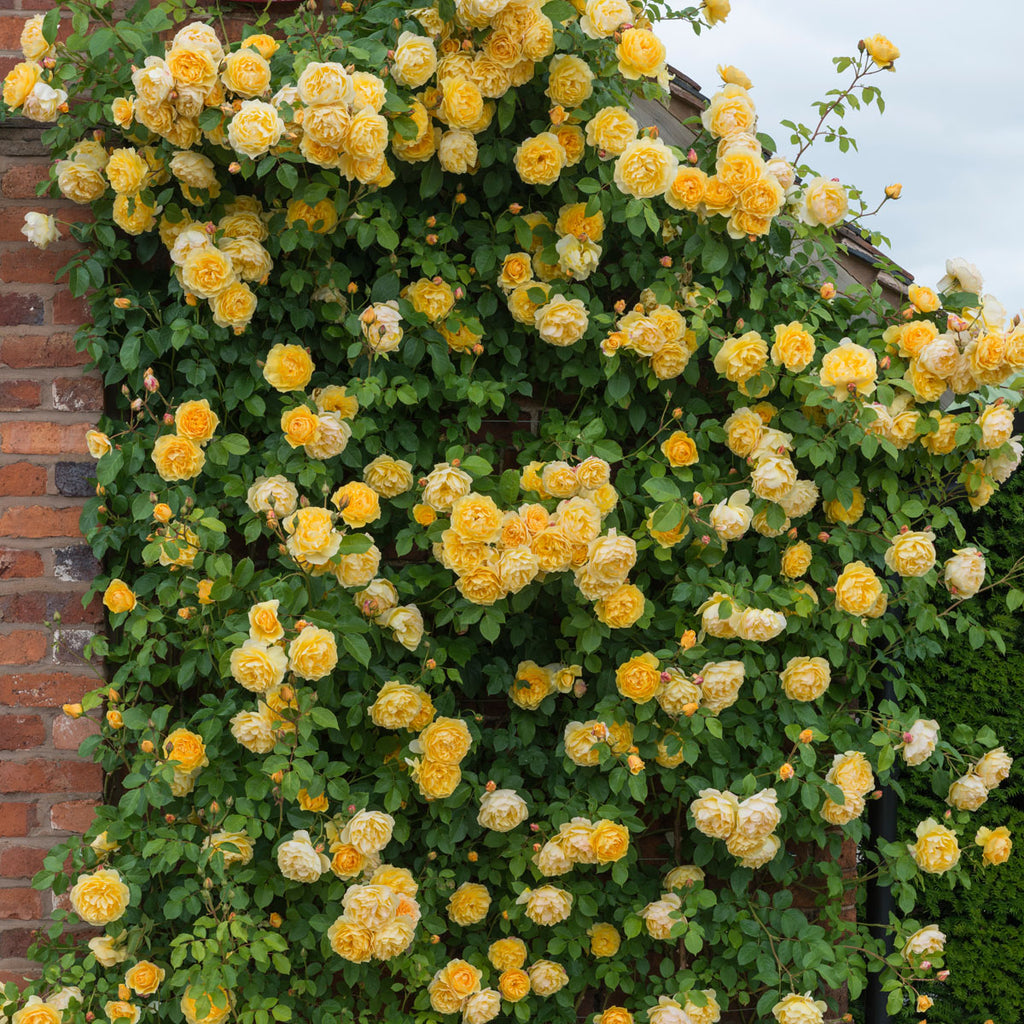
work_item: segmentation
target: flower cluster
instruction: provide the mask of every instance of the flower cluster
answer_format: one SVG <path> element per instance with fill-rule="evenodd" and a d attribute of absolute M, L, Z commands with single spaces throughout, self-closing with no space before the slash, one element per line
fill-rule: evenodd
<path fill-rule="evenodd" d="M 782 820 L 777 805 L 777 795 L 774 789 L 763 790 L 741 801 L 731 792 L 708 788 L 700 791 L 696 800 L 689 806 L 695 826 L 705 835 L 725 841 L 727 849 L 744 867 L 760 867 L 773 860 L 781 848 L 781 842 L 774 832 Z"/>
<path fill-rule="evenodd" d="M 629 832 L 623 825 L 604 819 L 595 822 L 583 817 L 574 817 L 569 821 L 561 824 L 557 835 L 547 841 L 534 855 L 533 862 L 543 876 L 550 877 L 565 874 L 578 864 L 606 864 L 616 862 L 627 854 L 629 847 Z"/>
<path fill-rule="evenodd" d="M 609 357 L 624 349 L 646 361 L 655 377 L 660 380 L 674 379 L 683 373 L 698 346 L 694 330 L 688 329 L 685 319 L 677 309 L 656 302 L 652 295 L 645 294 L 646 301 L 638 304 L 615 323 L 615 330 L 599 343 L 602 353 Z"/>

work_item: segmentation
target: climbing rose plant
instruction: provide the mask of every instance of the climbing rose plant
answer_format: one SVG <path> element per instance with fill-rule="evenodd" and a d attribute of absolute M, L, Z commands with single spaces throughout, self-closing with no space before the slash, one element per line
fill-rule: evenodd
<path fill-rule="evenodd" d="M 941 729 L 903 678 L 904 663 L 936 653 L 939 635 L 1002 648 L 1002 637 L 971 616 L 971 597 L 994 582 L 960 521 L 1016 469 L 1022 447 L 1011 435 L 1024 339 L 969 264 L 955 260 L 936 291 L 918 286 L 894 308 L 878 286 L 838 289 L 836 224 L 867 204 L 804 160 L 813 141 L 850 142 L 837 120 L 853 101 L 882 104 L 875 77 L 900 56 L 880 35 L 835 63 L 853 79 L 817 107 L 817 126 L 788 122 L 792 161 L 758 127 L 748 78 L 730 66 L 683 152 L 644 124 L 636 100 L 664 98 L 670 74 L 651 21 L 668 12 L 619 0 L 447 0 L 415 11 L 389 0 L 259 20 L 230 42 L 216 12 L 142 1 L 116 22 L 105 5 L 76 0 L 27 22 L 23 61 L 4 81 L 6 109 L 42 122 L 56 160 L 48 186 L 92 214 L 69 225 L 30 212 L 24 233 L 41 247 L 68 233 L 84 246 L 66 268 L 71 291 L 90 296 L 93 320 L 78 335 L 117 400 L 89 439 L 98 484 L 82 525 L 107 574 L 98 580 L 111 628 L 89 648 L 106 675 L 68 715 L 95 714 L 101 729 L 82 746 L 106 771 L 106 797 L 88 834 L 53 851 L 35 883 L 64 897 L 36 951 L 43 979 L 6 995 L 13 1024 L 107 1020 L 218 1022 L 492 1019 L 703 1024 L 729 1018 L 814 1024 L 879 971 L 892 1008 L 926 1009 L 942 978 L 943 924 L 913 917 L 922 871 L 965 885 L 1008 857 L 1012 839 L 982 807 L 1012 765 L 992 730 Z M 864 808 L 899 767 L 932 774 L 935 814 L 897 842 L 870 843 Z M 893 886 L 898 909 L 879 936 L 841 913 L 869 875 Z M 675 13 L 700 32 L 729 14 L 725 0 Z"/>

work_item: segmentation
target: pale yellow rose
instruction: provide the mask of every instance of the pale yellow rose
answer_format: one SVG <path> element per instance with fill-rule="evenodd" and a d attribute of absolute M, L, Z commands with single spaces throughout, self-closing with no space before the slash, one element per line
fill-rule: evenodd
<path fill-rule="evenodd" d="M 342 915 L 329 927 L 327 934 L 332 950 L 344 959 L 354 963 L 366 963 L 372 958 L 374 935 L 372 930 Z"/>
<path fill-rule="evenodd" d="M 589 98 L 593 91 L 594 74 L 587 62 L 577 56 L 562 53 L 552 57 L 548 67 L 548 83 L 546 94 L 553 103 L 568 108 L 575 108 Z"/>
<path fill-rule="evenodd" d="M 835 585 L 835 601 L 837 609 L 858 616 L 868 616 L 884 598 L 884 594 L 881 583 L 872 569 L 860 560 L 847 565 L 839 576 Z"/>
<path fill-rule="evenodd" d="M 738 84 L 730 84 L 714 95 L 701 115 L 703 126 L 711 135 L 717 138 L 726 137 L 741 132 L 752 132 L 756 123 L 755 107 L 746 89 Z"/>
<path fill-rule="evenodd" d="M 281 648 L 257 639 L 251 639 L 244 642 L 242 646 L 232 651 L 230 658 L 230 670 L 234 680 L 250 691 L 257 693 L 265 693 L 282 682 L 287 668 L 287 656 Z"/>
<path fill-rule="evenodd" d="M 745 667 L 743 662 L 732 660 L 717 662 L 708 662 L 701 670 L 701 704 L 713 714 L 718 715 L 736 702 L 745 679 Z"/>
<path fill-rule="evenodd" d="M 895 535 L 890 546 L 884 553 L 884 558 L 888 567 L 902 577 L 918 577 L 927 574 L 934 565 L 936 558 L 934 543 L 934 534 L 930 531 L 910 531 Z"/>
<path fill-rule="evenodd" d="M 905 959 L 918 958 L 940 954 L 944 951 L 946 936 L 940 931 L 936 925 L 926 925 L 909 936 L 904 944 L 902 952 Z"/>
<path fill-rule="evenodd" d="M 930 757 L 936 746 L 939 732 L 939 724 L 934 720 L 924 720 L 918 719 L 911 725 L 899 747 L 907 764 L 914 766 L 922 763 Z"/>
<path fill-rule="evenodd" d="M 227 125 L 227 142 L 236 153 L 253 158 L 261 156 L 268 152 L 279 143 L 286 127 L 284 122 L 273 105 L 259 100 L 245 100 Z"/>
<path fill-rule="evenodd" d="M 424 624 L 422 614 L 415 605 L 402 605 L 391 609 L 378 619 L 378 624 L 385 628 L 389 628 L 393 630 L 394 639 L 408 650 L 413 651 L 418 647 L 422 639 L 424 631 Z"/>
<path fill-rule="evenodd" d="M 768 351 L 766 342 L 757 332 L 751 331 L 740 336 L 727 338 L 719 349 L 714 358 L 715 369 L 720 375 L 735 383 L 743 383 L 761 372 L 767 361 Z"/>
<path fill-rule="evenodd" d="M 862 45 L 873 62 L 879 67 L 889 69 L 900 55 L 899 49 L 887 38 L 881 35 L 873 35 L 862 40 Z"/>
<path fill-rule="evenodd" d="M 437 53 L 432 39 L 428 36 L 418 36 L 410 32 L 404 32 L 399 36 L 395 51 L 391 75 L 397 84 L 413 88 L 417 88 L 425 84 L 434 73 L 437 67 Z"/>
<path fill-rule="evenodd" d="M 1000 746 L 986 753 L 974 766 L 975 773 L 983 782 L 988 790 L 996 787 L 1008 777 L 1014 759 L 1006 754 L 1004 747 Z"/>
<path fill-rule="evenodd" d="M 334 518 L 327 508 L 309 507 L 299 509 L 286 517 L 283 521 L 284 528 L 289 535 L 287 542 L 287 550 L 294 559 L 314 565 L 325 565 L 337 552 L 341 542 L 341 535 L 334 527 Z"/>
<path fill-rule="evenodd" d="M 517 899 L 517 904 L 525 904 L 525 915 L 537 925 L 551 926 L 569 918 L 574 900 L 571 893 L 550 885 L 545 885 L 533 890 L 527 888 Z"/>
<path fill-rule="evenodd" d="M 127 908 L 130 897 L 130 890 L 115 869 L 98 869 L 90 874 L 81 875 L 69 893 L 70 904 L 75 913 L 87 923 L 96 926 L 105 925 L 121 918 Z"/>
<path fill-rule="evenodd" d="M 826 782 L 837 785 L 846 795 L 863 796 L 874 788 L 875 782 L 872 770 L 863 753 L 856 751 L 848 751 L 834 755 L 833 763 L 825 777 Z"/>
<path fill-rule="evenodd" d="M 699 791 L 698 798 L 691 803 L 690 810 L 693 816 L 695 825 L 700 832 L 712 838 L 727 839 L 735 829 L 738 818 L 739 801 L 731 792 L 708 788 Z"/>
<path fill-rule="evenodd" d="M 805 574 L 812 561 L 812 550 L 809 545 L 802 541 L 797 541 L 786 548 L 782 555 L 780 573 L 790 579 L 797 579 Z"/>
<path fill-rule="evenodd" d="M 773 1006 L 772 1011 L 779 1024 L 821 1024 L 826 1006 L 824 1002 L 812 1000 L 810 995 L 800 995 L 792 992 Z"/>
<path fill-rule="evenodd" d="M 337 665 L 338 657 L 336 640 L 332 632 L 313 626 L 306 626 L 290 644 L 288 650 L 288 668 L 302 679 L 314 681 L 329 675 Z"/>
<path fill-rule="evenodd" d="M 946 802 L 956 809 L 966 811 L 975 811 L 986 802 L 988 795 L 988 789 L 982 779 L 975 774 L 969 772 L 953 781 L 949 787 Z"/>
<path fill-rule="evenodd" d="M 12 109 L 16 109 L 24 104 L 41 78 L 42 67 L 34 61 L 27 61 L 16 64 L 7 74 L 3 83 L 3 102 Z"/>
<path fill-rule="evenodd" d="M 780 676 L 784 692 L 789 699 L 807 702 L 817 699 L 828 689 L 831 679 L 831 669 L 827 660 L 819 657 L 798 656 L 789 659 Z"/>
<path fill-rule="evenodd" d="M 1001 826 L 993 830 L 983 827 L 978 829 L 975 839 L 976 844 L 983 848 L 982 860 L 985 865 L 993 866 L 1005 863 L 1009 858 L 1012 848 L 1009 829 L 1005 826 Z"/>
<path fill-rule="evenodd" d="M 854 525 L 863 517 L 865 510 L 865 499 L 860 486 L 855 486 L 852 490 L 852 496 L 848 505 L 837 498 L 823 503 L 823 510 L 828 521 L 832 523 L 841 523 L 847 525 Z"/>
<path fill-rule="evenodd" d="M 775 339 L 771 352 L 772 361 L 776 365 L 783 364 L 789 372 L 800 373 L 812 362 L 815 352 L 815 343 L 813 337 L 800 322 L 794 321 L 786 325 L 775 326 Z"/>
<path fill-rule="evenodd" d="M 513 969 L 521 969 L 525 963 L 528 953 L 526 945 L 521 939 L 514 937 L 509 937 L 496 940 L 489 947 L 487 953 L 488 958 L 495 969 L 501 971 Z"/>
<path fill-rule="evenodd" d="M 666 57 L 666 50 L 664 45 L 650 29 L 634 27 L 622 31 L 616 51 L 619 72 L 626 78 L 633 80 L 643 77 L 653 77 L 663 71 Z"/>
<path fill-rule="evenodd" d="M 648 903 L 641 912 L 639 916 L 643 919 L 649 935 L 653 938 L 661 940 L 669 940 L 674 927 L 686 923 L 686 919 L 681 914 L 681 899 L 676 893 L 665 893 L 659 900 Z M 604 1017 L 608 1020 L 608 1013 L 606 1009 Z"/>
<path fill-rule="evenodd" d="M 477 883 L 465 882 L 458 887 L 449 899 L 447 906 L 448 917 L 455 923 L 464 927 L 479 923 L 485 918 L 491 903 L 491 895 L 485 886 Z"/>
<path fill-rule="evenodd" d="M 611 628 L 627 628 L 635 624 L 644 615 L 646 600 L 642 592 L 633 584 L 623 583 L 609 594 L 600 598 L 594 605 L 594 612 L 599 621 Z"/>
<path fill-rule="evenodd" d="M 828 178 L 818 177 L 811 180 L 805 187 L 801 201 L 797 209 L 797 216 L 803 223 L 813 226 L 834 227 L 845 217 L 848 207 L 848 197 L 845 187 L 840 183 Z"/>
<path fill-rule="evenodd" d="M 512 789 L 501 789 L 485 793 L 481 799 L 477 820 L 482 827 L 499 832 L 509 832 L 526 819 L 529 813 L 526 801 Z"/>
<path fill-rule="evenodd" d="M 907 846 L 912 857 L 922 871 L 934 874 L 942 874 L 954 867 L 959 862 L 960 850 L 955 833 L 938 823 L 935 819 L 929 818 L 918 825 L 915 831 L 917 842 Z"/>
<path fill-rule="evenodd" d="M 621 155 L 628 145 L 637 139 L 638 124 L 625 107 L 619 106 L 602 107 L 586 124 L 586 140 L 588 144 L 597 148 L 603 159 L 607 159 Z"/>
<path fill-rule="evenodd" d="M 634 140 L 628 143 L 616 160 L 614 171 L 614 181 L 620 191 L 637 199 L 648 199 L 665 194 L 671 186 L 679 167 L 678 159 L 664 142 L 656 138 L 645 137 Z"/>
<path fill-rule="evenodd" d="M 578 299 L 567 299 L 563 294 L 554 294 L 546 304 L 536 310 L 534 324 L 541 338 L 549 344 L 559 347 L 567 347 L 579 341 L 586 333 L 589 323 L 589 317 L 584 303 Z"/>

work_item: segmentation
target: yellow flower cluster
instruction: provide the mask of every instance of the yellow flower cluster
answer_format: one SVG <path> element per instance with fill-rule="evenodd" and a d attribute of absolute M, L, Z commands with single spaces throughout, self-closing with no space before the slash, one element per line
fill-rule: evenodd
<path fill-rule="evenodd" d="M 481 989 L 482 972 L 464 959 L 454 959 L 436 972 L 428 986 L 431 1007 L 438 1013 L 451 1014 L 462 1012 L 464 1021 L 484 1022 L 493 1019 L 500 1010 L 500 994 L 492 989 Z"/>
<path fill-rule="evenodd" d="M 763 790 L 741 801 L 731 792 L 708 788 L 702 790 L 689 807 L 697 829 L 707 836 L 724 840 L 728 849 L 743 867 L 758 868 L 772 861 L 781 848 L 781 842 L 773 833 L 782 819 L 777 807 L 777 796 L 774 789 Z"/>
<path fill-rule="evenodd" d="M 53 65 L 48 59 L 53 55 L 53 46 L 47 43 L 42 32 L 44 15 L 39 13 L 23 23 L 20 39 L 20 44 L 25 61 L 17 64 L 8 72 L 3 83 L 3 99 L 5 104 L 13 110 L 20 109 L 21 115 L 36 122 L 51 122 L 56 120 L 59 113 L 67 111 L 67 94 L 65 90 L 53 87 L 54 75 L 47 69 Z"/>
<path fill-rule="evenodd" d="M 176 430 L 175 434 L 158 437 L 154 445 L 152 456 L 155 467 L 161 478 L 170 482 L 194 478 L 202 471 L 205 461 L 203 446 L 211 440 L 219 423 L 219 417 L 211 409 L 207 399 L 182 402 L 176 411 L 174 421 Z"/>
<path fill-rule="evenodd" d="M 738 638 L 755 642 L 768 642 L 786 629 L 786 615 L 775 610 L 743 607 L 728 596 L 716 591 L 708 600 L 698 607 L 697 611 L 702 617 L 702 632 L 721 639 Z M 725 619 L 719 614 L 726 603 L 732 610 Z"/>
<path fill-rule="evenodd" d="M 413 780 L 418 784 L 421 793 L 427 801 L 446 798 L 452 795 L 462 779 L 460 764 L 471 750 L 472 738 L 464 720 L 442 717 L 430 721 L 423 727 L 409 749 L 420 757 L 409 761 Z M 417 718 L 424 717 L 422 710 Z"/>
<path fill-rule="evenodd" d="M 952 782 L 947 797 L 947 803 L 960 810 L 974 811 L 986 802 L 989 792 L 1007 778 L 1013 759 L 1005 751 L 1004 747 L 998 747 L 987 753 L 962 776 Z"/>
<path fill-rule="evenodd" d="M 616 322 L 615 330 L 600 342 L 601 352 L 609 358 L 622 348 L 647 361 L 651 371 L 660 380 L 672 379 L 681 375 L 698 347 L 695 332 L 687 327 L 685 319 L 677 310 L 656 301 L 649 291 L 644 291 L 644 300 Z"/>
<path fill-rule="evenodd" d="M 820 813 L 827 822 L 834 825 L 844 825 L 861 815 L 865 806 L 864 796 L 874 788 L 875 783 L 873 772 L 864 754 L 858 751 L 848 751 L 842 754 L 838 753 L 834 756 L 833 763 L 825 777 L 826 782 L 837 786 L 843 792 L 844 800 L 842 804 L 835 803 L 830 797 L 826 797 Z"/>
<path fill-rule="evenodd" d="M 598 765 L 600 754 L 597 744 L 606 743 L 611 751 L 618 755 L 626 754 L 633 745 L 633 727 L 629 722 L 607 724 L 597 720 L 590 720 L 585 722 L 571 721 L 564 728 L 563 741 L 566 754 L 577 766 L 590 767 Z"/>
<path fill-rule="evenodd" d="M 517 706 L 526 710 L 536 710 L 547 696 L 556 692 L 564 694 L 575 691 L 582 692 L 578 687 L 586 688 L 582 681 L 582 668 L 578 665 L 567 665 L 556 663 L 541 667 L 532 661 L 519 662 L 510 692 L 511 699 Z"/>
<path fill-rule="evenodd" d="M 604 864 L 617 862 L 629 852 L 629 832 L 623 825 L 604 819 L 595 822 L 583 817 L 575 817 L 561 824 L 557 836 L 549 839 L 533 857 L 533 862 L 543 876 L 550 877 L 565 874 L 578 864 Z"/>

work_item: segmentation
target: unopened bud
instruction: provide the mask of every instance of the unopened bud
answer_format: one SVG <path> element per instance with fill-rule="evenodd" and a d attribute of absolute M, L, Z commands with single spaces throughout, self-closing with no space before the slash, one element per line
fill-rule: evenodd
<path fill-rule="evenodd" d="M 436 659 L 430 658 L 426 660 L 425 667 L 429 670 L 434 670 L 437 666 Z"/>
<path fill-rule="evenodd" d="M 113 300 L 113 304 L 116 308 L 123 309 L 127 309 L 131 307 L 131 299 L 124 297 L 118 297 Z"/>
<path fill-rule="evenodd" d="M 539 852 L 542 848 L 541 843 L 533 843 L 532 848 L 535 853 Z"/>
<path fill-rule="evenodd" d="M 165 425 L 170 425 L 175 422 L 175 418 L 173 414 L 169 412 L 165 412 L 163 415 L 163 421 Z"/>
<path fill-rule="evenodd" d="M 667 671 L 662 671 L 660 674 L 660 678 L 663 683 L 668 683 L 672 678 L 671 674 Z"/>
<path fill-rule="evenodd" d="M 472 346 L 472 351 L 474 355 L 479 356 L 483 354 L 484 350 L 484 346 L 480 343 L 477 343 Z"/>
<path fill-rule="evenodd" d="M 582 680 L 576 680 L 573 685 L 573 693 L 575 697 L 579 698 L 585 695 L 587 691 L 587 684 Z"/>
<path fill-rule="evenodd" d="M 689 702 L 683 706 L 683 712 L 686 717 L 692 717 L 699 708 L 699 704 L 695 702 Z"/>
<path fill-rule="evenodd" d="M 887 198 L 894 200 L 898 200 L 902 194 L 902 183 L 894 183 L 885 187 L 884 191 Z"/>
<path fill-rule="evenodd" d="M 664 268 L 671 268 L 673 264 L 672 258 L 666 255 L 660 258 L 660 265 Z"/>
<path fill-rule="evenodd" d="M 785 762 L 780 768 L 778 772 L 779 778 L 783 781 L 787 781 L 793 778 L 795 774 L 795 771 L 791 763 Z"/>
<path fill-rule="evenodd" d="M 710 536 L 707 534 L 703 534 L 701 537 L 701 543 L 705 545 L 710 545 Z"/>
<path fill-rule="evenodd" d="M 84 712 L 81 703 L 71 703 L 62 705 L 62 710 L 64 714 L 73 719 L 76 719 L 82 716 Z"/>
<path fill-rule="evenodd" d="M 464 291 L 461 285 L 456 287 L 453 294 L 456 300 L 461 300 L 464 296 Z"/>
<path fill-rule="evenodd" d="M 942 981 L 947 980 L 950 975 L 950 971 L 948 969 L 944 969 L 937 972 L 936 975 L 937 980 Z M 991 1022 L 986 1022 L 986 1024 L 991 1024 Z"/>
<path fill-rule="evenodd" d="M 827 543 L 830 538 L 830 534 L 826 531 L 822 531 L 818 533 L 817 539 L 822 543 Z"/>
<path fill-rule="evenodd" d="M 151 740 L 145 739 L 140 744 L 140 748 L 143 753 L 149 754 L 154 752 L 154 745 Z"/>
<path fill-rule="evenodd" d="M 426 226 L 432 228 L 436 226 L 437 221 L 436 216 L 432 215 L 426 219 Z"/>
<path fill-rule="evenodd" d="M 464 205 L 467 200 L 467 196 L 463 192 L 459 192 L 454 195 L 454 200 L 457 205 Z"/>
<path fill-rule="evenodd" d="M 891 365 L 891 360 L 890 356 L 886 355 L 879 360 L 879 365 L 883 370 L 888 369 Z"/>
<path fill-rule="evenodd" d="M 283 780 L 283 770 L 278 770 L 271 774 L 270 779 L 276 784 L 280 785 Z"/>
<path fill-rule="evenodd" d="M 692 501 L 695 507 L 701 507 L 704 503 L 704 499 L 700 491 L 693 493 Z"/>
<path fill-rule="evenodd" d="M 535 823 L 530 823 L 529 827 L 531 832 L 537 833 L 540 829 L 540 826 Z"/>
<path fill-rule="evenodd" d="M 168 813 L 164 815 L 165 823 L 169 824 L 173 824 L 176 820 L 176 815 Z"/>
<path fill-rule="evenodd" d="M 813 739 L 813 730 L 809 728 L 806 728 L 799 733 L 798 740 L 800 743 L 805 744 L 811 743 Z"/>
<path fill-rule="evenodd" d="M 679 644 L 684 650 L 688 650 L 692 648 L 696 645 L 696 632 L 692 629 L 687 629 L 682 635 L 680 639 Z"/>
<path fill-rule="evenodd" d="M 520 214 L 523 208 L 521 204 L 517 203 L 511 203 L 508 208 L 510 213 L 514 215 Z"/>
<path fill-rule="evenodd" d="M 696 165 L 698 161 L 698 156 L 694 148 L 690 148 L 686 155 L 687 162 L 692 165 Z"/>
<path fill-rule="evenodd" d="M 833 299 L 836 294 L 836 289 L 834 284 L 830 282 L 826 282 L 820 287 L 819 292 L 821 298 L 827 301 Z"/>
<path fill-rule="evenodd" d="M 478 862 L 479 856 L 476 851 L 468 851 L 467 858 L 469 862 L 474 863 Z"/>

